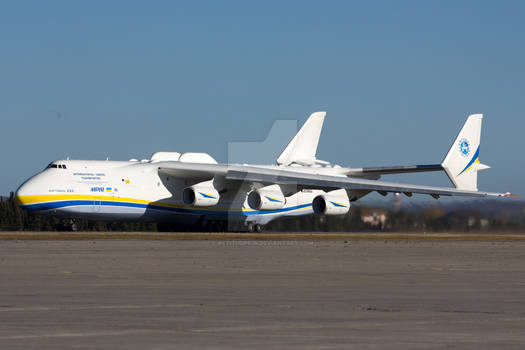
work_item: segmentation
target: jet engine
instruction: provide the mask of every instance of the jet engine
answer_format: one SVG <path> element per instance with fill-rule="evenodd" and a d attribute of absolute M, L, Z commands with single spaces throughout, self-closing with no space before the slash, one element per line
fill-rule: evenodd
<path fill-rule="evenodd" d="M 207 181 L 185 188 L 182 194 L 184 204 L 192 206 L 200 207 L 213 206 L 217 204 L 220 197 L 218 192 L 213 185 L 211 181 Z"/>
<path fill-rule="evenodd" d="M 274 210 L 283 208 L 286 202 L 285 197 L 279 185 L 271 185 L 250 192 L 248 196 L 248 203 L 249 207 L 255 210 Z"/>
<path fill-rule="evenodd" d="M 318 214 L 331 215 L 342 215 L 347 213 L 350 208 L 350 204 L 348 196 L 345 189 L 340 189 L 338 190 L 334 190 L 321 195 L 316 196 L 312 202 L 312 206 L 314 213 Z"/>

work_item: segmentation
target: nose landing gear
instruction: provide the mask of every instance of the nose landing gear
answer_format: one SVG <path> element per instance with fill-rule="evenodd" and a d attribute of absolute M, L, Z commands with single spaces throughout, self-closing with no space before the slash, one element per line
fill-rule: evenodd
<path fill-rule="evenodd" d="M 74 220 L 72 219 L 63 219 L 57 224 L 56 229 L 57 231 L 61 231 L 72 232 L 78 231 L 78 227 Z"/>

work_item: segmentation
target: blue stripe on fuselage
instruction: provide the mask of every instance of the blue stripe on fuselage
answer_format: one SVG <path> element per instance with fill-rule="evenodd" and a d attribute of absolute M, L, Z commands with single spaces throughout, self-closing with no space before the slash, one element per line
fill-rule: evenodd
<path fill-rule="evenodd" d="M 28 210 L 39 211 L 49 210 L 69 207 L 72 206 L 106 206 L 127 207 L 151 209 L 190 214 L 225 215 L 232 214 L 255 215 L 281 213 L 304 208 L 311 206 L 311 203 L 303 204 L 296 206 L 273 210 L 234 211 L 229 211 L 225 210 L 221 211 L 217 210 L 202 210 L 186 208 L 179 208 L 169 207 L 152 204 L 133 203 L 129 202 L 107 201 L 79 200 L 71 200 L 67 201 L 60 201 L 40 203 L 36 204 L 24 205 L 23 208 Z"/>

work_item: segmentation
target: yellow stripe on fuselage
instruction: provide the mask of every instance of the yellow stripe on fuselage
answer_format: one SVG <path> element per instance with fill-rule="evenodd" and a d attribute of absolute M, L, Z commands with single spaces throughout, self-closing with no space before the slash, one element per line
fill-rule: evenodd
<path fill-rule="evenodd" d="M 130 198 L 122 197 L 118 197 L 99 195 L 72 195 L 52 194 L 47 195 L 36 195 L 20 196 L 16 198 L 21 204 L 26 205 L 52 201 L 73 200 L 93 200 L 116 201 L 120 201 L 136 203 L 146 204 L 153 203 L 152 201 Z"/>
<path fill-rule="evenodd" d="M 241 211 L 244 212 L 251 212 L 256 211 L 250 208 L 227 208 L 205 207 L 201 207 L 197 208 L 190 206 L 154 201 L 123 197 L 119 197 L 99 195 L 87 195 L 65 194 L 49 194 L 47 195 L 32 195 L 15 197 L 20 205 L 26 205 L 58 201 L 77 200 L 106 201 L 135 203 L 148 205 L 151 204 L 164 207 L 182 209 L 196 209 L 205 211 L 207 210 L 212 211 L 221 210 L 235 212 Z M 287 211 L 287 213 L 310 209 L 311 205 L 303 208 L 298 208 Z M 271 214 L 271 211 L 267 212 Z"/>

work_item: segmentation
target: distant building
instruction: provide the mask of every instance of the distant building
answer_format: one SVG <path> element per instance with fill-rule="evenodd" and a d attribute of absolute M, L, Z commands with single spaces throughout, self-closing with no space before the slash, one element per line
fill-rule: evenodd
<path fill-rule="evenodd" d="M 387 218 L 387 214 L 383 212 L 374 212 L 360 216 L 363 223 L 368 224 L 373 227 L 378 227 L 382 229 L 384 229 Z"/>

